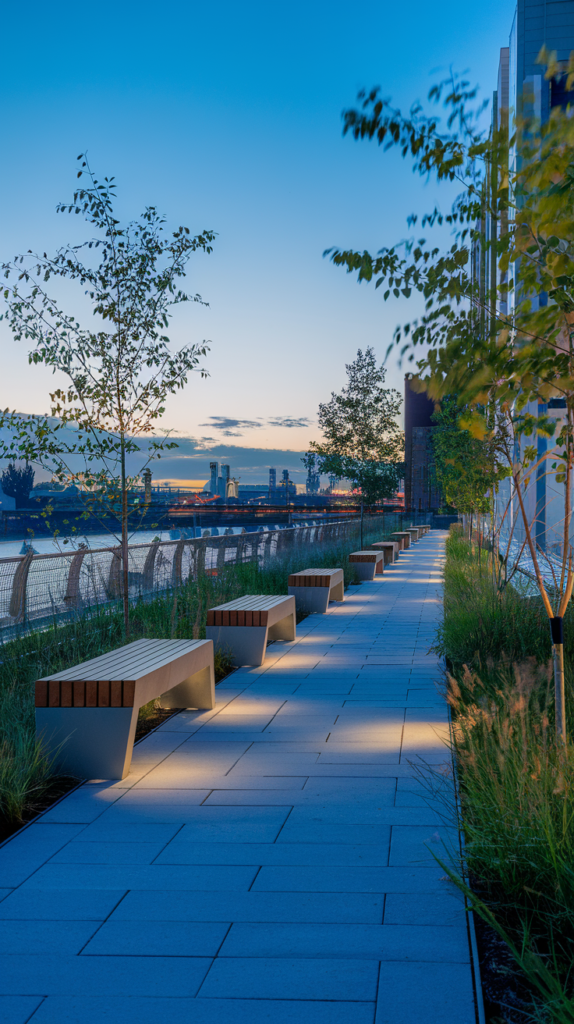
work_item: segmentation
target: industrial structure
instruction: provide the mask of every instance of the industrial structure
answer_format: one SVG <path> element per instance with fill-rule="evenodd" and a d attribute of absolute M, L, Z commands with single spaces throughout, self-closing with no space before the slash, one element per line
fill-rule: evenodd
<path fill-rule="evenodd" d="M 269 502 L 280 504 L 294 500 L 297 493 L 297 488 L 295 483 L 290 479 L 288 470 L 283 470 L 281 481 L 277 484 L 276 468 L 269 468 Z"/>
<path fill-rule="evenodd" d="M 230 466 L 221 464 L 221 472 L 218 471 L 219 462 L 210 462 L 210 473 L 209 492 L 212 497 L 218 497 L 225 501 L 231 499 L 237 499 L 239 495 L 239 480 L 230 476 Z"/>

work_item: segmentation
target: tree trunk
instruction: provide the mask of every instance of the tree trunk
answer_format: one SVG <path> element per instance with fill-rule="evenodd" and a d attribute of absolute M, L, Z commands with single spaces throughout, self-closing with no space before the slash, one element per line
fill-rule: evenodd
<path fill-rule="evenodd" d="M 363 532 L 364 510 L 364 506 L 363 497 L 361 493 L 360 516 L 360 550 L 363 550 Z"/>
<path fill-rule="evenodd" d="M 128 499 L 126 479 L 125 450 L 124 437 L 122 433 L 121 440 L 121 542 L 122 564 L 122 581 L 123 579 L 122 591 L 125 637 L 129 638 L 129 573 L 128 524 Z"/>
<path fill-rule="evenodd" d="M 566 726 L 564 671 L 563 624 L 563 619 L 560 615 L 550 619 L 551 629 L 554 673 L 555 695 L 555 715 L 557 740 L 565 746 L 567 741 Z"/>

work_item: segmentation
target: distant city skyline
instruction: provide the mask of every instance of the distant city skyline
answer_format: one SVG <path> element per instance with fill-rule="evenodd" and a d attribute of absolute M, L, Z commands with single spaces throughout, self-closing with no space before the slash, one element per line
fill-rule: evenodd
<path fill-rule="evenodd" d="M 119 215 L 128 220 L 152 202 L 165 214 L 170 225 L 218 231 L 213 254 L 192 259 L 187 286 L 211 304 L 179 308 L 171 331 L 175 345 L 211 338 L 207 381 L 195 376 L 186 389 L 169 401 L 163 425 L 208 448 L 235 439 L 242 452 L 303 451 L 317 434 L 317 406 L 345 383 L 345 363 L 353 360 L 358 349 L 372 345 L 382 362 L 396 324 L 415 315 L 418 307 L 401 298 L 385 305 L 380 294 L 332 266 L 321 254 L 332 244 L 374 250 L 408 235 L 407 214 L 449 204 L 452 192 L 413 178 L 397 154 L 383 154 L 376 146 L 341 137 L 341 110 L 355 103 L 358 89 L 377 84 L 401 106 L 425 98 L 432 81 L 452 64 L 480 82 L 486 99 L 492 94 L 499 45 L 506 45 L 514 7 L 512 0 L 487 0 L 479 7 L 442 0 L 440 7 L 413 0 L 407 21 L 400 5 L 380 5 L 349 24 L 349 7 L 338 0 L 270 6 L 256 0 L 240 5 L 224 0 L 216 7 L 175 1 L 164 15 L 147 0 L 114 8 L 113 46 L 94 28 L 90 11 L 64 0 L 55 9 L 35 1 L 25 7 L 11 5 L 2 18 L 6 46 L 0 71 L 3 136 L 10 141 L 10 157 L 0 165 L 0 260 L 34 247 L 51 253 L 66 241 L 79 242 L 87 236 L 81 218 L 55 215 L 56 202 L 70 198 L 75 186 L 75 157 L 87 148 L 95 173 L 117 177 Z M 28 367 L 26 342 L 14 343 L 4 322 L 0 326 L 4 390 L 1 404 L 26 412 L 44 412 L 56 381 L 46 368 Z M 403 373 L 394 354 L 388 364 L 387 384 L 402 390 Z M 194 466 L 184 472 L 186 479 L 205 474 Z M 70 298 L 72 312 L 81 311 L 81 301 Z"/>

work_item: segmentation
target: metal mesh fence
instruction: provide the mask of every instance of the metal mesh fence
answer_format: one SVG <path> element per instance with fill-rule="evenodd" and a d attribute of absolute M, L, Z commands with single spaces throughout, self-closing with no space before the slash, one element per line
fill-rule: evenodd
<path fill-rule="evenodd" d="M 198 578 L 202 574 L 216 575 L 227 566 L 255 561 L 261 568 L 277 557 L 301 554 L 302 562 L 307 562 L 318 545 L 323 548 L 349 541 L 359 544 L 360 522 L 354 519 L 266 531 L 129 545 L 129 600 L 150 597 Z M 0 559 L 0 631 L 41 626 L 43 620 L 63 617 L 118 600 L 122 594 L 122 574 L 120 547 L 109 547 L 48 554 L 28 554 Z M 366 518 L 364 526 L 381 528 L 381 536 L 414 521 L 399 514 L 388 513 Z"/>

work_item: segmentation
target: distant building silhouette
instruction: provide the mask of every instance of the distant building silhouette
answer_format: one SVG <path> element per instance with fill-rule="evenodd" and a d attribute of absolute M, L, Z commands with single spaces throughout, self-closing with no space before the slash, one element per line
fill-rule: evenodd
<path fill-rule="evenodd" d="M 436 485 L 436 477 L 434 470 L 431 441 L 432 432 L 435 428 L 431 418 L 434 411 L 434 403 L 425 392 L 416 392 L 412 386 L 412 374 L 406 374 L 405 379 L 405 478 L 404 482 L 405 498 L 405 507 L 417 511 L 425 511 L 438 508 L 442 501 Z"/>

